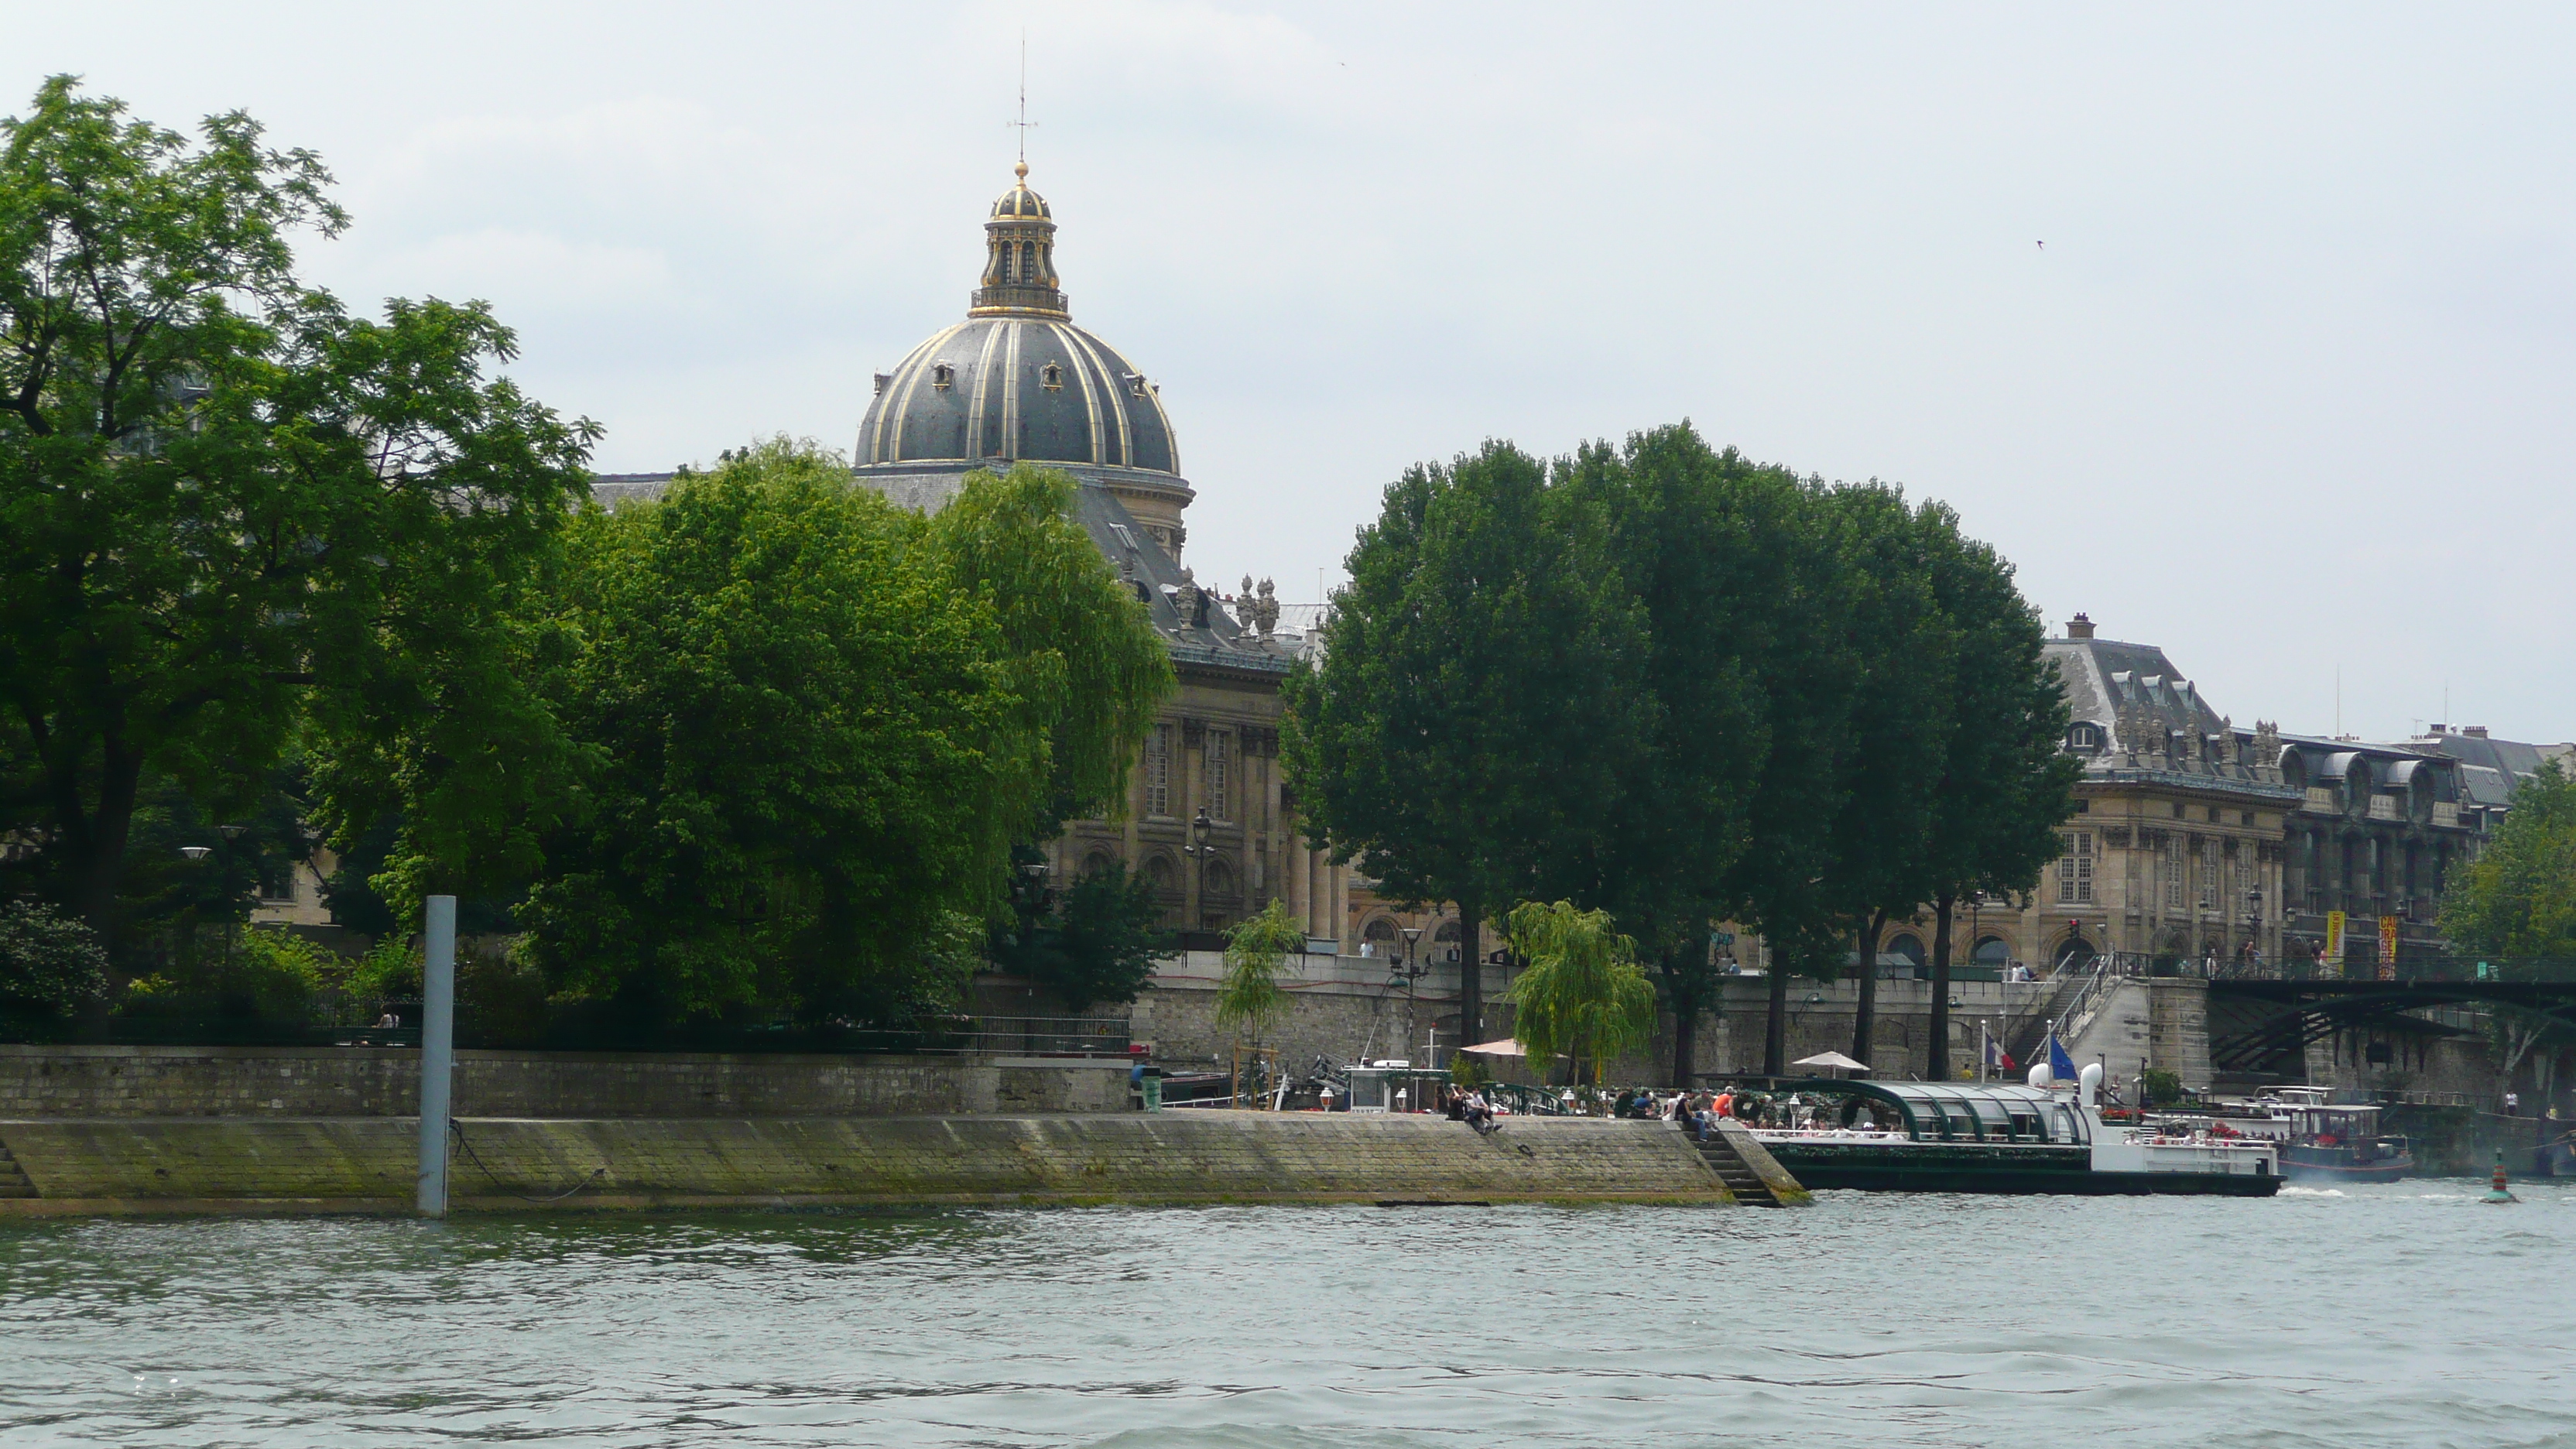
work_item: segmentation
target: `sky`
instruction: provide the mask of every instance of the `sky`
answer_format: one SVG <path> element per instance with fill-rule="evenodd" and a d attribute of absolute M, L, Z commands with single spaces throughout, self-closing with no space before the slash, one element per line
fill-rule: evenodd
<path fill-rule="evenodd" d="M 850 449 L 876 373 L 963 311 L 982 264 L 982 215 L 1009 182 L 1025 39 L 1031 185 L 1051 201 L 1072 314 L 1157 380 L 1193 487 L 1188 556 L 1203 579 L 1275 576 L 1283 600 L 1314 601 L 1401 470 L 1503 437 L 1544 456 L 1681 419 L 1759 459 L 1944 500 L 2007 556 L 2053 632 L 2080 609 L 2110 638 L 2153 643 L 2238 723 L 2396 740 L 2438 719 L 2537 741 L 2576 738 L 2570 566 L 2576 448 L 2576 9 L 2560 6 L 1989 6 L 1035 5 L 122 4 L 110 26 L 82 7 L 0 0 L 0 114 L 18 113 L 44 74 L 68 71 L 162 125 L 238 108 L 330 164 L 355 226 L 304 251 L 308 272 L 358 306 L 396 295 L 487 299 L 521 336 L 513 377 L 555 408 L 602 424 L 601 471 L 659 470 L 778 432 Z"/>

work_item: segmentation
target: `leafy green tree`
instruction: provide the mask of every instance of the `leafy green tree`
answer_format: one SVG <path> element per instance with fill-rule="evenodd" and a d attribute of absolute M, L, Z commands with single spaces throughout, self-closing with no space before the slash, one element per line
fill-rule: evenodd
<path fill-rule="evenodd" d="M 1505 921 L 1514 954 L 1527 963 L 1510 988 L 1516 1038 L 1532 1063 L 1543 1064 L 1561 1055 L 1569 1058 L 1578 1082 L 1588 1062 L 1596 1078 L 1605 1060 L 1641 1048 L 1654 1032 L 1657 994 L 1635 959 L 1635 942 L 1615 931 L 1610 914 L 1561 901 L 1553 903 L 1525 902 L 1514 908 Z"/>
<path fill-rule="evenodd" d="M 956 589 L 920 518 L 852 485 L 838 457 L 780 442 L 751 449 L 711 473 L 680 478 L 659 503 L 585 514 L 570 534 L 570 563 L 556 623 L 578 649 L 550 682 L 561 719 L 598 762 L 586 786 L 588 813 L 546 839 L 547 870 L 525 906 L 533 959 L 562 993 L 614 1002 L 637 1022 L 665 1022 L 783 1003 L 798 1015 L 882 1018 L 893 1002 L 941 989 L 915 948 L 955 913 L 982 916 L 1046 774 L 990 608 Z"/>
<path fill-rule="evenodd" d="M 1281 900 L 1273 899 L 1263 909 L 1227 930 L 1223 975 L 1215 1001 L 1215 1019 L 1221 1028 L 1248 1030 L 1256 1048 L 1269 1025 L 1285 1012 L 1289 1001 L 1279 982 L 1291 953 L 1303 951 L 1306 940 L 1302 926 Z"/>
<path fill-rule="evenodd" d="M 1600 507 L 1611 531 L 1617 570 L 1650 625 L 1642 683 L 1655 708 L 1638 716 L 1638 738 L 1618 758 L 1619 787 L 1595 845 L 1598 872 L 1577 891 L 1576 900 L 1608 909 L 1651 964 L 1674 1023 L 1672 1080 L 1685 1085 L 1692 1079 L 1697 1023 L 1720 999 L 1707 936 L 1712 922 L 1730 912 L 1723 885 L 1748 846 L 1751 807 L 1769 744 L 1756 653 L 1772 629 L 1781 540 L 1751 478 L 1734 455 L 1714 453 L 1687 423 L 1632 436 L 1621 450 L 1598 444 L 1581 449 L 1568 470 L 1568 486 Z"/>
<path fill-rule="evenodd" d="M 1853 672 L 1843 767 L 1845 785 L 1832 828 L 1826 891 L 1854 925 L 1857 984 L 1852 1055 L 1863 1062 L 1873 1058 L 1878 946 L 1889 919 L 1909 914 L 1931 894 L 1927 845 L 1954 717 L 1950 692 L 1956 642 L 1931 585 L 1925 521 L 1906 505 L 1899 490 L 1875 482 L 1827 489 L 1818 500 L 1850 606 L 1846 635 Z"/>
<path fill-rule="evenodd" d="M 1083 877 L 1063 891 L 1052 916 L 1029 933 L 1028 949 L 1007 961 L 1050 990 L 1076 1015 L 1100 1004 L 1125 1004 L 1134 1001 L 1151 979 L 1155 957 L 1168 949 L 1169 933 L 1161 928 L 1162 906 L 1149 880 L 1128 875 L 1123 864 L 1114 862 L 1105 870 Z"/>
<path fill-rule="evenodd" d="M 1965 538 L 1948 508 L 1932 505 L 1918 511 L 1934 594 L 1952 629 L 1954 644 L 1949 700 L 1954 723 L 1936 793 L 1925 858 L 1935 912 L 1929 1080 L 1949 1079 L 1949 1001 L 1953 914 L 1958 900 L 1973 893 L 2008 894 L 2029 891 L 2059 850 L 2057 829 L 2073 812 L 2073 786 L 2082 764 L 2062 748 L 2070 712 L 2056 668 L 2043 655 L 2044 627 L 2014 582 L 2014 569 L 1987 544 Z"/>
<path fill-rule="evenodd" d="M 1352 582 L 1335 597 L 1320 665 L 1302 668 L 1287 681 L 1283 752 L 1307 830 L 1339 859 L 1358 859 L 1396 900 L 1454 902 L 1460 919 L 1461 1033 L 1473 1040 L 1481 1020 L 1481 923 L 1502 902 L 1587 889 L 1601 874 L 1598 852 L 1626 758 L 1652 730 L 1656 704 L 1640 683 L 1648 635 L 1642 611 L 1621 582 L 1599 507 L 1571 490 L 1551 486 L 1547 467 L 1505 444 L 1492 442 L 1447 466 L 1415 466 L 1386 491 L 1381 518 L 1362 531 L 1348 562 Z"/>
<path fill-rule="evenodd" d="M 57 76 L 40 86 L 28 115 L 0 122 L 0 520 L 0 829 L 40 842 L 38 888 L 79 914 L 113 951 L 131 827 L 150 780 L 167 779 L 224 818 L 257 792 L 299 735 L 330 767 L 315 772 L 326 821 L 358 818 L 361 796 L 397 798 L 407 806 L 406 878 L 466 881 L 530 864 L 535 811 L 557 794 L 559 743 L 525 682 L 524 642 L 507 623 L 512 592 L 540 569 L 582 488 L 591 424 L 564 422 L 486 371 L 513 356 L 514 337 L 479 304 L 391 301 L 381 321 L 359 320 L 294 271 L 293 235 L 333 236 L 346 224 L 316 156 L 265 146 L 259 125 L 239 112 L 207 119 L 196 140 L 124 118 L 122 107 Z"/>
<path fill-rule="evenodd" d="M 1001 627 L 1003 655 L 1028 733 L 1040 749 L 1045 785 L 1027 839 L 1052 839 L 1067 818 L 1115 815 L 1123 806 L 1128 776 L 1159 705 L 1178 688 L 1167 648 L 1073 516 L 1077 484 L 1065 473 L 1020 463 L 1000 477 L 980 473 L 929 522 L 929 540 L 956 588 L 989 607 Z M 1025 813 L 1026 801 L 1005 802 Z"/>
<path fill-rule="evenodd" d="M 2576 782 L 2559 759 L 2550 759 L 2515 789 L 2508 812 L 2481 854 L 2450 880 L 2441 905 L 2441 929 L 2456 949 L 2506 959 L 2500 968 L 2504 975 L 2537 974 L 2539 962 L 2563 963 L 2576 957 Z M 2567 1038 L 2567 1027 L 2547 1017 L 2501 1010 L 2493 1014 L 2487 1037 L 2500 1080 L 2509 1082 L 2525 1056 L 2538 1044 Z"/>
<path fill-rule="evenodd" d="M 2559 759 L 2551 759 L 2516 789 L 2506 816 L 2478 857 L 2452 876 L 2442 903 L 2441 929 L 2456 949 L 2499 957 L 2576 959 L 2576 783 Z"/>
<path fill-rule="evenodd" d="M 107 956 L 85 924 L 61 916 L 39 902 L 17 901 L 0 904 L 0 1015 L 65 1015 L 105 996 L 108 990 Z"/>

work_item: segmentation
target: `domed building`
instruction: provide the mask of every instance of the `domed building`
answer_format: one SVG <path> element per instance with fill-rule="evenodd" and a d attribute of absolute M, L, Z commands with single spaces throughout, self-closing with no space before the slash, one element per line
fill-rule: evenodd
<path fill-rule="evenodd" d="M 1024 161 L 984 221 L 987 261 L 964 318 L 930 335 L 875 381 L 853 454 L 856 480 L 907 506 L 935 511 L 956 494 L 968 472 L 1028 462 L 1062 470 L 1078 480 L 1077 519 L 1144 602 L 1173 656 L 1181 687 L 1149 734 L 1121 821 L 1076 821 L 1049 848 L 1060 881 L 1122 862 L 1161 890 L 1169 924 L 1189 934 L 1219 930 L 1280 897 L 1301 914 L 1312 937 L 1341 938 L 1350 904 L 1349 873 L 1298 839 L 1278 768 L 1279 686 L 1304 640 L 1277 627 L 1279 609 L 1268 581 L 1226 600 L 1181 565 L 1192 487 L 1182 473 L 1175 429 L 1151 378 L 1125 354 L 1073 321 L 1055 262 L 1056 223 L 1047 201 L 1027 187 Z"/>
<path fill-rule="evenodd" d="M 1011 188 L 995 201 L 985 225 L 988 260 L 965 319 L 924 339 L 890 372 L 878 373 L 853 455 L 859 476 L 896 498 L 927 508 L 939 505 L 968 470 L 1030 460 L 1063 469 L 1113 495 L 1170 559 L 1179 560 L 1185 538 L 1181 515 L 1194 494 L 1181 473 L 1174 431 L 1154 385 L 1124 354 L 1072 322 L 1053 259 L 1055 224 L 1045 200 L 1027 188 L 1024 161 Z"/>

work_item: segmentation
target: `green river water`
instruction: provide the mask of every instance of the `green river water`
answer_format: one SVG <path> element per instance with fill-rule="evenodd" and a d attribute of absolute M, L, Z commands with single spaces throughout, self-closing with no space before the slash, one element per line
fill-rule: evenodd
<path fill-rule="evenodd" d="M 2576 1188 L 2518 1183 L 2523 1203 L 2488 1207 L 2468 1180 L 2430 1180 L 2253 1201 L 1825 1195 L 1809 1210 L 1314 1207 L 536 1216 L 428 1222 L 336 1219 L 19 1222 L 0 1225 L 0 1445 L 1087 1445 L 1114 1446 L 1865 1445 L 2576 1446 Z"/>

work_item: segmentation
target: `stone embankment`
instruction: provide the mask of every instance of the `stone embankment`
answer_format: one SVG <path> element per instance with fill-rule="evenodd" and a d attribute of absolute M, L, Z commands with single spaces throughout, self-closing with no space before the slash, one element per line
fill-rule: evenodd
<path fill-rule="evenodd" d="M 911 1117 L 471 1118 L 460 1121 L 450 1182 L 459 1209 L 986 1204 L 1621 1201 L 1718 1204 L 1734 1198 L 1684 1134 L 1663 1123 L 1518 1118 L 1490 1137 L 1437 1117 L 1170 1111 L 1163 1113 Z M 416 1152 L 414 1120 L 390 1117 L 291 1118 L 107 1118 L 0 1120 L 0 1141 L 33 1186 L 34 1197 L 0 1198 L 0 1217 L 65 1213 L 406 1211 L 411 1199 Z"/>

